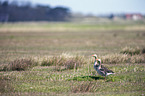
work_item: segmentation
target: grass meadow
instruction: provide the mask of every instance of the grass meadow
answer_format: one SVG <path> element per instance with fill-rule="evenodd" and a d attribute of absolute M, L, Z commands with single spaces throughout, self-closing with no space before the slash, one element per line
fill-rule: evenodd
<path fill-rule="evenodd" d="M 93 95 L 102 96 L 141 96 L 145 95 L 145 21 L 124 21 L 120 22 L 114 21 L 109 21 L 107 22 L 92 22 L 94 23 L 86 22 L 26 22 L 8 23 L 0 24 L 0 96 L 11 96 L 15 95 L 20 96 L 29 96 L 33 95 L 38 96 L 40 95 L 45 96 L 49 95 L 50 96 L 58 95 L 59 96 L 95 96 Z M 92 54 L 97 54 L 99 58 L 101 58 L 103 65 L 114 71 L 115 75 L 107 76 L 106 82 L 102 76 L 97 75 L 95 70 L 93 68 L 94 58 L 92 58 Z"/>

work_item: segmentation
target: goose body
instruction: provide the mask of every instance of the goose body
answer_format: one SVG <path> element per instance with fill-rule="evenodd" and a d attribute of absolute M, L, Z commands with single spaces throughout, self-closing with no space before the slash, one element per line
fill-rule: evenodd
<path fill-rule="evenodd" d="M 92 56 L 95 57 L 94 68 L 97 72 L 98 74 L 105 77 L 112 74 L 116 74 L 111 70 L 110 70 L 102 65 L 101 64 L 101 59 L 97 59 L 97 55 L 95 54 Z M 98 65 L 97 63 L 98 61 Z M 104 77 L 104 79 L 105 79 L 105 78 Z"/>

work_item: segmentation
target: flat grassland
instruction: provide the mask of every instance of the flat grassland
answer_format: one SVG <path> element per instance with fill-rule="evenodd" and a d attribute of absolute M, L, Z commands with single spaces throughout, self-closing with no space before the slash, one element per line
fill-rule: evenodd
<path fill-rule="evenodd" d="M 119 96 L 126 95 L 124 96 L 132 95 L 136 96 L 145 95 L 145 57 L 144 53 L 139 54 L 132 56 L 124 62 L 114 63 L 107 61 L 103 64 L 116 73 L 116 75 L 108 76 L 105 82 L 103 77 L 96 75 L 95 71 L 93 68 L 93 60 L 91 55 L 95 53 L 101 58 L 107 58 L 104 56 L 112 56 L 115 54 L 121 54 L 120 52 L 123 48 L 127 47 L 132 48 L 138 48 L 142 49 L 145 48 L 145 22 L 141 21 L 137 21 L 131 22 L 123 21 L 125 22 L 93 23 L 83 23 L 61 22 L 25 22 L 0 24 L 0 65 L 1 69 L 4 65 L 11 64 L 14 60 L 18 60 L 23 58 L 28 59 L 30 58 L 36 60 L 38 64 L 34 67 L 30 69 L 21 71 L 10 71 L 0 70 L 0 95 L 37 95 L 58 95 L 62 96 L 67 95 L 73 95 L 82 96 L 86 95 L 113 96 Z M 54 57 L 61 56 L 59 55 L 75 56 L 79 56 L 85 58 L 84 60 L 86 61 L 84 65 L 78 68 L 70 69 L 66 69 L 61 66 L 61 69 L 57 70 L 55 64 L 51 66 L 42 66 L 42 62 L 45 60 L 49 60 L 49 58 Z M 117 60 L 116 57 L 108 58 Z M 132 62 L 128 62 L 129 59 Z"/>

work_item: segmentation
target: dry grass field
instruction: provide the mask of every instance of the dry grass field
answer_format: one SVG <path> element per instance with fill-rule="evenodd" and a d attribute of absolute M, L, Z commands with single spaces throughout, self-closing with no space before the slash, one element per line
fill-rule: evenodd
<path fill-rule="evenodd" d="M 33 95 L 37 96 L 40 95 L 49 96 L 53 95 L 66 96 L 70 95 L 75 96 L 90 96 L 94 95 L 103 96 L 138 96 L 145 95 L 145 33 L 145 22 L 139 21 L 130 22 L 128 21 L 118 22 L 100 23 L 93 23 L 59 22 L 24 22 L 0 24 L 0 90 L 0 95 L 5 96 L 9 95 L 28 96 Z M 90 56 L 95 53 L 102 59 L 102 63 L 110 69 L 112 70 L 117 74 L 110 76 L 108 76 L 105 82 L 102 76 L 97 75 L 93 67 L 94 58 Z"/>

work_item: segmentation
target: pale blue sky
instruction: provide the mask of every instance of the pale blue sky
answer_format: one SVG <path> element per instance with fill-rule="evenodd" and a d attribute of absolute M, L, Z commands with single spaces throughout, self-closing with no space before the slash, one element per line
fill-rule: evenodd
<path fill-rule="evenodd" d="M 145 0 L 22 0 L 25 1 L 29 1 L 33 3 L 34 4 L 41 4 L 50 5 L 52 7 L 60 6 L 64 6 L 70 8 L 71 11 L 74 12 L 81 12 L 86 14 L 88 13 L 92 13 L 97 15 L 98 14 L 118 13 L 141 13 L 145 14 Z"/>

